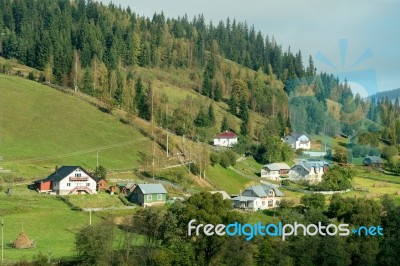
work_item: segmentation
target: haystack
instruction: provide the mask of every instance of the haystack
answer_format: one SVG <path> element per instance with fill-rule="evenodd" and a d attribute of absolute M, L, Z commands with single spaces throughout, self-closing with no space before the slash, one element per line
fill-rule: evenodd
<path fill-rule="evenodd" d="M 13 246 L 18 249 L 22 249 L 31 248 L 35 246 L 34 242 L 30 240 L 26 234 L 22 231 L 21 231 L 14 242 L 13 241 Z"/>

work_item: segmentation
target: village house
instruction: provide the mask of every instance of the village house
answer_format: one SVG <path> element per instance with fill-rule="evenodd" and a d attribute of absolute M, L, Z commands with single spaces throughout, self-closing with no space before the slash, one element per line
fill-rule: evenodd
<path fill-rule="evenodd" d="M 283 140 L 292 148 L 297 150 L 300 149 L 305 150 L 309 150 L 311 147 L 311 142 L 308 136 L 302 133 L 292 133 L 286 136 L 285 136 Z"/>
<path fill-rule="evenodd" d="M 137 184 L 133 191 L 132 192 L 129 196 L 129 201 L 136 204 L 143 206 L 149 206 L 156 205 L 165 204 L 167 199 L 167 192 L 163 185 L 161 184 Z"/>
<path fill-rule="evenodd" d="M 264 165 L 261 171 L 261 178 L 266 178 L 271 180 L 280 181 L 280 177 L 283 176 L 287 176 L 289 172 L 290 168 L 286 163 L 273 163 Z"/>
<path fill-rule="evenodd" d="M 103 178 L 99 177 L 101 178 L 95 178 L 95 179 L 97 186 L 97 191 L 104 190 L 108 188 L 107 183 L 107 181 Z"/>
<path fill-rule="evenodd" d="M 313 161 L 301 160 L 292 167 L 289 172 L 289 179 L 295 181 L 305 180 L 311 183 L 317 183 L 321 181 L 322 181 L 322 177 L 324 173 L 328 171 L 329 167 L 328 163 L 324 161 Z"/>
<path fill-rule="evenodd" d="M 227 147 L 231 147 L 236 144 L 238 143 L 238 137 L 235 133 L 231 132 L 225 131 L 214 138 L 213 143 L 214 146 Z"/>
<path fill-rule="evenodd" d="M 254 211 L 268 209 L 278 207 L 280 203 L 283 193 L 277 188 L 265 185 L 255 185 L 245 189 L 239 196 L 232 198 L 234 208 L 237 208 L 250 211 Z"/>
<path fill-rule="evenodd" d="M 97 184 L 95 179 L 86 171 L 82 168 L 78 166 L 63 166 L 59 168 L 56 168 L 54 172 L 45 179 L 38 180 L 34 182 L 39 193 L 47 193 L 60 195 L 77 194 L 97 194 L 96 188 Z"/>
<path fill-rule="evenodd" d="M 383 166 L 383 162 L 381 158 L 378 156 L 366 156 L 362 163 L 364 166 L 381 167 Z"/>

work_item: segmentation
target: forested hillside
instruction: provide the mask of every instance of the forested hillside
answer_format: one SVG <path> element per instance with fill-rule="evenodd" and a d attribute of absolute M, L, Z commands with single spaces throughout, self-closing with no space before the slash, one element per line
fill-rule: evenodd
<path fill-rule="evenodd" d="M 302 131 L 312 134 L 324 134 L 333 136 L 342 133 L 352 136 L 372 132 L 379 138 L 387 139 L 392 143 L 398 142 L 400 127 L 392 123 L 387 131 L 381 131 L 380 123 L 384 121 L 378 111 L 384 111 L 385 107 L 353 95 L 347 82 L 341 82 L 331 74 L 317 73 L 312 57 L 304 63 L 301 51 L 293 52 L 290 47 L 286 50 L 271 36 L 265 35 L 245 23 L 228 19 L 215 25 L 206 21 L 202 15 L 190 19 L 186 16 L 175 18 L 167 18 L 161 13 L 149 18 L 139 16 L 129 8 L 123 9 L 112 4 L 106 6 L 95 1 L 5 0 L 0 2 L 1 57 L 12 59 L 41 71 L 32 71 L 28 77 L 39 81 L 64 85 L 96 97 L 106 103 L 111 108 L 118 107 L 147 120 L 154 120 L 157 125 L 195 140 L 208 141 L 216 131 L 230 129 L 261 143 L 267 135 L 281 136 L 291 131 Z M 167 87 L 173 86 L 208 97 L 211 101 L 203 101 L 194 108 L 190 96 L 177 102 Z M 10 69 L 5 63 L 0 69 L 7 73 Z M 397 118 L 398 114 L 389 108 L 392 117 Z M 385 122 L 383 127 L 387 128 L 389 124 Z M 386 117 L 391 117 L 386 113 L 381 113 Z"/>

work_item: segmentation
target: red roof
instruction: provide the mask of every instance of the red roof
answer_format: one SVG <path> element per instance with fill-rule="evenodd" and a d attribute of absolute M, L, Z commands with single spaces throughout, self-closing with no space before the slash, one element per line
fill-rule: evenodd
<path fill-rule="evenodd" d="M 237 138 L 237 135 L 235 133 L 226 131 L 222 133 L 215 138 L 221 139 L 222 138 L 228 138 L 226 139 L 233 138 Z"/>

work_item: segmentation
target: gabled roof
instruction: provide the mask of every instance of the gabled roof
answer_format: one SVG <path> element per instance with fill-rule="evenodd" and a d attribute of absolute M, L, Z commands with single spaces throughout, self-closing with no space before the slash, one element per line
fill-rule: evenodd
<path fill-rule="evenodd" d="M 304 135 L 308 138 L 308 136 L 306 134 L 298 132 L 294 132 L 289 135 L 293 137 L 293 138 L 297 140 L 299 138 Z"/>
<path fill-rule="evenodd" d="M 138 184 L 137 187 L 138 188 L 142 191 L 143 194 L 167 194 L 167 192 L 163 186 L 162 184 Z"/>
<path fill-rule="evenodd" d="M 219 139 L 224 138 L 237 138 L 237 135 L 235 133 L 227 131 L 226 131 L 222 133 L 215 137 L 215 138 Z"/>
<path fill-rule="evenodd" d="M 246 190 L 251 190 L 259 197 L 264 197 L 269 195 L 269 192 L 271 189 L 275 191 L 275 195 L 278 196 L 283 196 L 283 194 L 279 189 L 266 185 L 254 185 L 245 189 Z"/>
<path fill-rule="evenodd" d="M 267 164 L 263 166 L 263 168 L 267 168 L 272 171 L 278 171 L 284 169 L 288 169 L 286 170 L 292 169 L 285 163 L 273 163 L 271 164 Z"/>
<path fill-rule="evenodd" d="M 45 181 L 59 181 L 63 179 L 73 172 L 74 171 L 79 168 L 89 176 L 92 176 L 81 167 L 79 166 L 63 166 L 59 168 L 45 179 L 39 180 L 36 182 Z"/>
<path fill-rule="evenodd" d="M 321 161 L 319 160 L 309 161 L 303 160 L 295 164 L 292 168 L 298 165 L 302 166 L 304 168 L 310 172 L 312 167 L 317 168 L 321 168 L 325 166 L 330 164 L 325 161 Z"/>
<path fill-rule="evenodd" d="M 368 160 L 372 163 L 383 163 L 382 159 L 378 156 L 366 156 L 364 160 Z"/>

